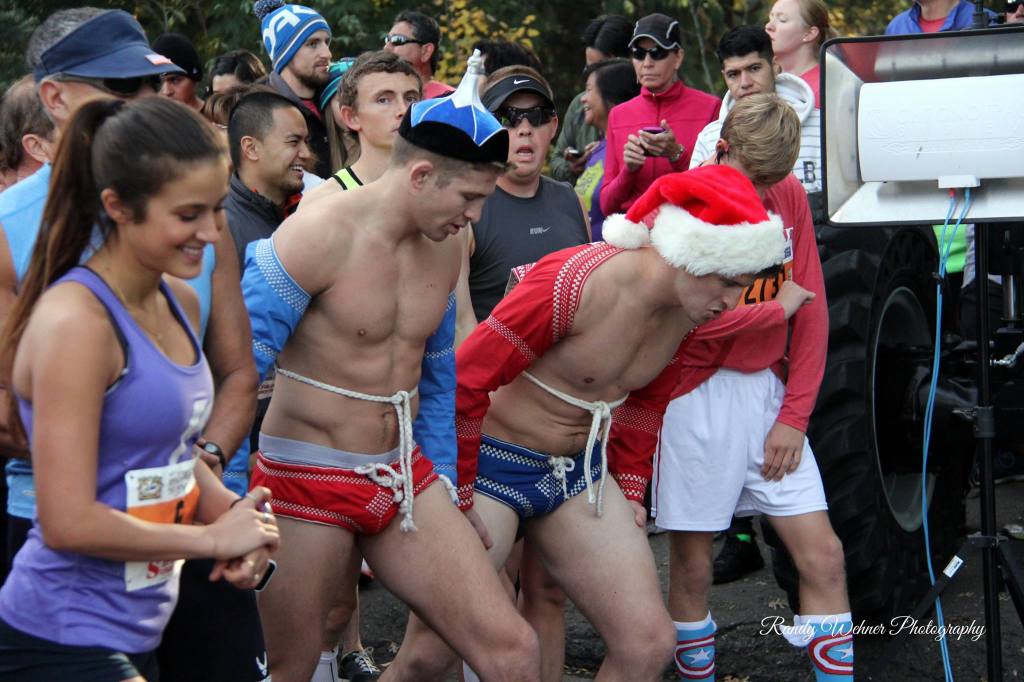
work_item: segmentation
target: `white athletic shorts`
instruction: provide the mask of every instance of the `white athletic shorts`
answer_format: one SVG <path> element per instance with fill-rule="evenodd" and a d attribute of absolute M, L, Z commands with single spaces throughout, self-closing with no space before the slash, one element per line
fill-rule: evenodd
<path fill-rule="evenodd" d="M 785 388 L 781 381 L 768 369 L 752 373 L 721 369 L 694 391 L 671 401 L 666 411 L 655 459 L 652 508 L 658 527 L 670 530 L 693 531 L 719 531 L 729 527 L 733 515 L 748 516 L 760 513 L 772 516 L 789 516 L 827 509 L 821 478 L 812 452 L 805 437 L 802 458 L 797 470 L 778 481 L 764 481 L 760 471 L 764 461 L 764 442 L 782 406 Z"/>

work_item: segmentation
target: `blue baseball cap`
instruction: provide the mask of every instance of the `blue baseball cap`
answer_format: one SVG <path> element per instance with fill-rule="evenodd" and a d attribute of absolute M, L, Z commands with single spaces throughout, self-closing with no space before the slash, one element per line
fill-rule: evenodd
<path fill-rule="evenodd" d="M 90 78 L 130 78 L 184 72 L 168 58 L 155 52 L 151 47 L 141 26 L 130 14 L 121 10 L 111 10 L 98 15 L 82 24 L 44 52 L 33 75 L 37 81 L 54 74 L 62 74 Z"/>

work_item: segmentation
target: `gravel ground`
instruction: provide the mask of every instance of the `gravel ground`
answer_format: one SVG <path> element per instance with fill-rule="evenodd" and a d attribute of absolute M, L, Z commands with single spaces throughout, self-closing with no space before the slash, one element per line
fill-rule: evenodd
<path fill-rule="evenodd" d="M 784 592 L 777 587 L 768 567 L 744 579 L 712 590 L 712 611 L 719 627 L 717 638 L 717 679 L 726 682 L 806 682 L 814 679 L 805 653 L 790 646 L 778 635 L 761 635 L 762 619 L 777 616 L 791 619 Z M 855 637 L 858 680 L 903 681 L 944 680 L 940 649 L 933 635 L 915 634 L 900 638 L 890 646 L 890 637 L 863 635 Z M 362 590 L 363 642 L 374 647 L 378 662 L 389 662 L 402 638 L 407 612 L 404 605 L 377 584 Z M 966 629 L 984 627 L 980 556 L 974 558 L 962 569 L 942 599 L 947 623 Z M 605 651 L 600 638 L 572 606 L 567 613 L 566 681 L 592 678 Z M 1000 595 L 1004 680 L 1018 680 L 1024 678 L 1024 630 L 1006 593 Z M 948 641 L 952 668 L 956 680 L 975 682 L 987 679 L 985 638 L 966 633 L 962 638 Z M 999 525 L 1024 522 L 1024 481 L 997 487 L 997 517 Z M 667 577 L 667 536 L 657 535 L 650 538 L 664 587 Z M 968 528 L 977 531 L 978 507 L 976 498 L 968 500 Z M 1011 541 L 1012 547 L 1024 566 L 1024 542 Z M 669 670 L 663 679 L 676 679 Z M 767 561 L 767 549 L 761 548 Z"/>

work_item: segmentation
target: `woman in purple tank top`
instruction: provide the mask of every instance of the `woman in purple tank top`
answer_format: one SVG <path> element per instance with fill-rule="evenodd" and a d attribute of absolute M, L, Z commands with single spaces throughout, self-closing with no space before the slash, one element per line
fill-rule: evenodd
<path fill-rule="evenodd" d="M 224 578 L 239 587 L 253 588 L 267 571 L 269 555 L 280 542 L 276 523 L 266 504 L 270 490 L 258 488 L 242 499 L 227 490 L 194 451 L 211 409 L 214 394 L 210 373 L 196 337 L 199 301 L 183 280 L 200 274 L 204 245 L 217 239 L 228 179 L 224 152 L 212 128 L 188 108 L 163 98 L 146 98 L 130 105 L 116 100 L 96 100 L 80 107 L 61 137 L 39 239 L 19 298 L 6 325 L 2 355 L 2 381 L 12 389 L 11 427 L 27 436 L 36 475 L 37 519 L 0 593 L 0 678 L 18 680 L 137 681 L 153 675 L 155 649 L 175 604 L 182 559 L 216 558 L 211 579 Z"/>

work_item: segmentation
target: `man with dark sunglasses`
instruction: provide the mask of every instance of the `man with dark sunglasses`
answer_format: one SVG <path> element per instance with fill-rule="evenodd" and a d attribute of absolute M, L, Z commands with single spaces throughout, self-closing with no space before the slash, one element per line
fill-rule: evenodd
<path fill-rule="evenodd" d="M 601 210 L 606 216 L 625 211 L 660 175 L 687 169 L 694 141 L 704 126 L 718 118 L 720 99 L 681 83 L 678 72 L 684 58 L 679 23 L 666 15 L 656 13 L 641 18 L 637 23 L 629 45 L 633 64 L 642 88 L 639 96 L 614 108 L 609 114 L 606 136 L 607 155 L 601 198 Z"/>
<path fill-rule="evenodd" d="M 509 133 L 509 169 L 497 180 L 497 188 L 485 204 L 480 220 L 473 224 L 470 234 L 469 288 L 475 315 L 472 325 L 486 318 L 504 294 L 512 268 L 535 261 L 553 251 L 590 241 L 588 224 L 578 197 L 569 185 L 542 175 L 543 166 L 558 127 L 551 88 L 541 74 L 526 66 L 510 66 L 498 70 L 488 77 L 482 101 Z"/>
<path fill-rule="evenodd" d="M 392 27 L 384 37 L 384 50 L 395 53 L 404 60 L 410 63 L 420 76 L 423 83 L 423 99 L 429 99 L 445 96 L 455 91 L 452 87 L 433 78 L 440 56 L 439 50 L 440 34 L 438 23 L 431 17 L 418 11 L 404 10 L 396 16 Z"/>

